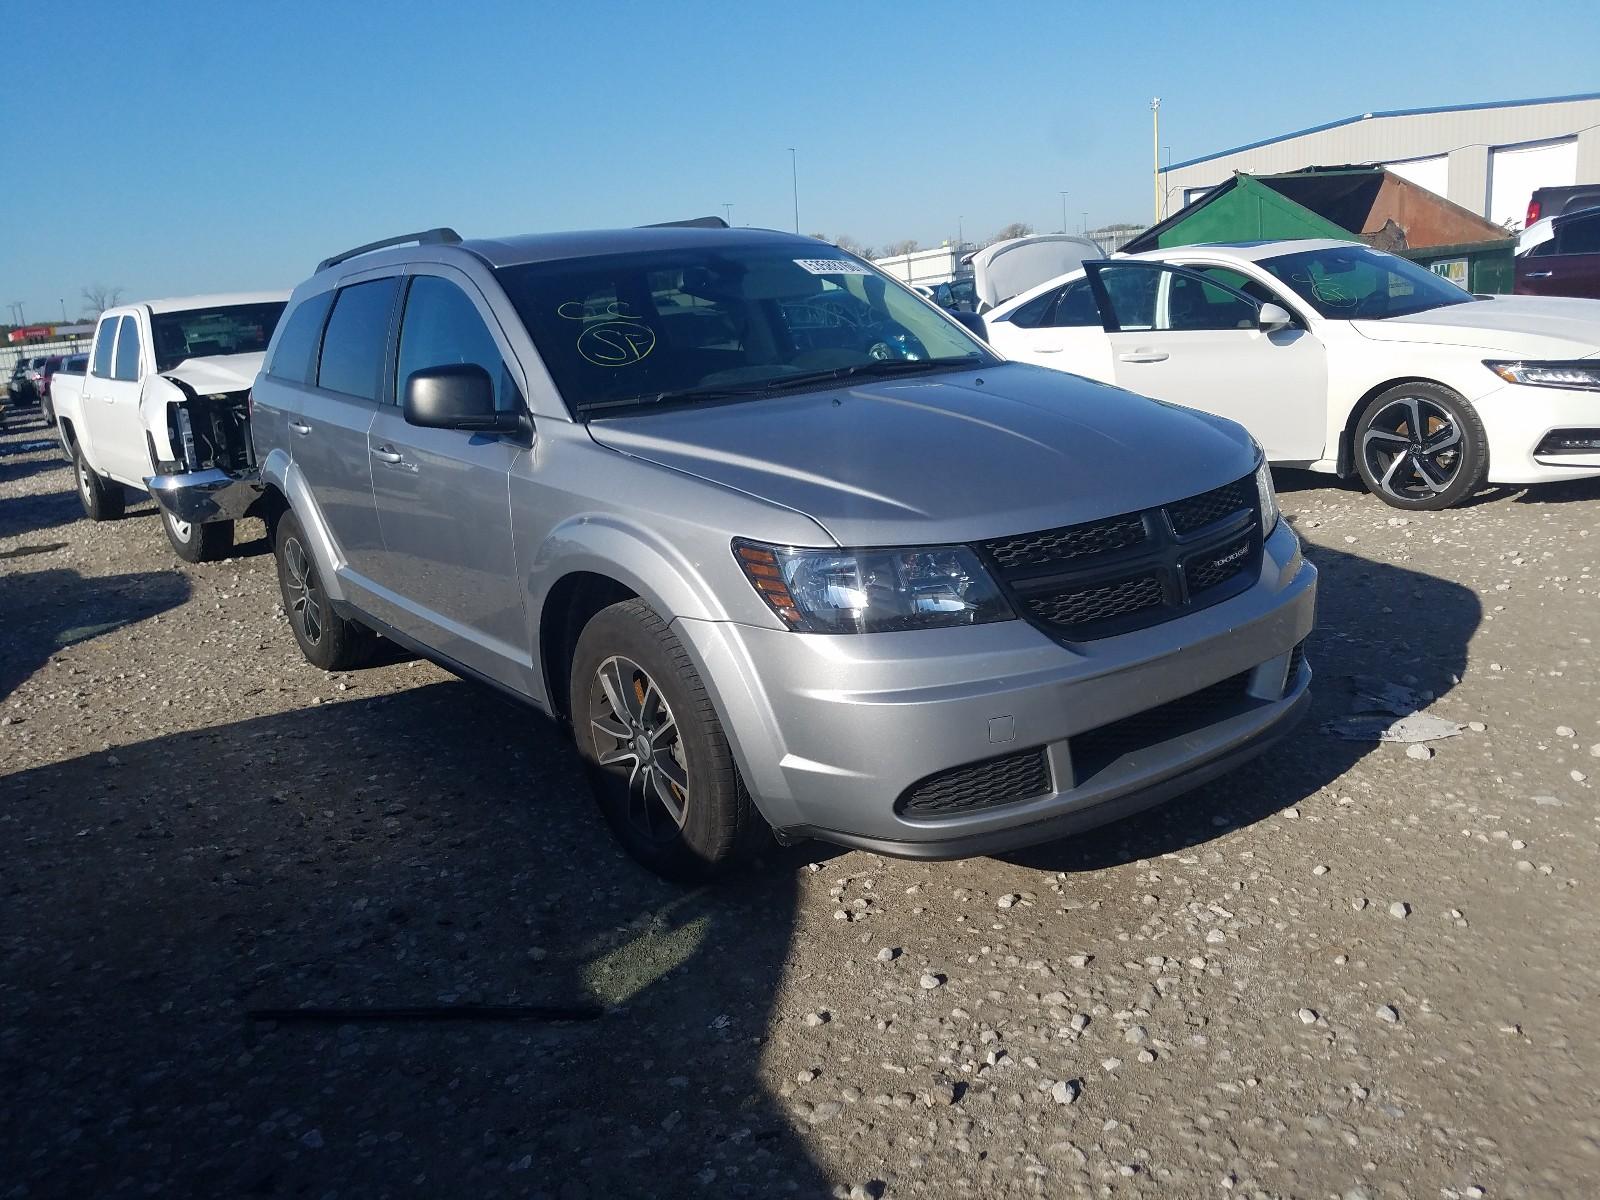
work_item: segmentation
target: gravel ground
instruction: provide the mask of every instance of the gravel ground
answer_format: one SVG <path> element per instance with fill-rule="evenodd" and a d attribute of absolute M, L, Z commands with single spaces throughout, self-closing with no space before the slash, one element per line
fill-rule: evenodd
<path fill-rule="evenodd" d="M 305 665 L 288 634 L 260 525 L 242 525 L 235 559 L 193 568 L 174 559 L 147 502 L 103 526 L 81 521 L 69 471 L 26 411 L 0 437 L 0 1142 L 0 1196 L 309 1196 L 931 1195 L 1417 1197 L 1592 1196 L 1600 1168 L 1600 931 L 1594 779 L 1600 777 L 1600 700 L 1595 681 L 1600 552 L 1600 484 L 1496 494 L 1465 510 L 1403 518 L 1360 493 L 1286 473 L 1283 503 L 1323 573 L 1314 716 L 1273 756 L 1137 821 L 1002 859 L 922 865 L 811 846 L 773 852 L 749 879 L 685 894 L 631 866 L 599 828 L 571 754 L 539 717 L 399 654 L 356 674 L 329 675 Z M 1357 709 L 1351 677 L 1372 674 L 1426 693 L 1426 712 L 1472 726 L 1424 755 L 1330 737 L 1320 727 Z M 255 1020 L 251 1010 L 319 1005 L 450 1006 L 575 1006 L 582 1020 L 325 1022 Z"/>

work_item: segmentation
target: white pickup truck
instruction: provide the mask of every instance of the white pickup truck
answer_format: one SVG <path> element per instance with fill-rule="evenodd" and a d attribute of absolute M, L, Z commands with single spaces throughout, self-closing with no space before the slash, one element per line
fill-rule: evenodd
<path fill-rule="evenodd" d="M 285 291 L 148 301 L 109 309 L 99 319 L 84 375 L 60 376 L 51 386 L 59 435 L 76 469 L 79 496 L 86 516 L 98 521 L 122 515 L 127 487 L 149 492 L 180 482 L 192 496 L 217 496 L 205 523 L 162 508 L 162 523 L 176 553 L 187 562 L 199 562 L 224 556 L 233 545 L 233 519 L 243 515 L 251 497 L 230 488 L 239 473 L 255 464 L 249 429 L 248 394 L 288 297 Z"/>

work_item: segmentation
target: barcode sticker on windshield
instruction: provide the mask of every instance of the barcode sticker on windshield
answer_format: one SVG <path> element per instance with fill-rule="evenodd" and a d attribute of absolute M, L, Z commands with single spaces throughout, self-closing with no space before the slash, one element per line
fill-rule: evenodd
<path fill-rule="evenodd" d="M 794 262 L 807 272 L 816 275 L 848 274 L 857 275 L 865 275 L 869 273 L 864 266 L 847 260 L 833 259 L 798 259 Z"/>

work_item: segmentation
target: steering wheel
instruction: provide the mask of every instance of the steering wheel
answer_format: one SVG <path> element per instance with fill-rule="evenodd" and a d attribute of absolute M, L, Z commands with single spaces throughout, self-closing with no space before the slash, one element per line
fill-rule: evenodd
<path fill-rule="evenodd" d="M 1372 292 L 1358 301 L 1351 316 L 1353 320 L 1365 317 L 1379 317 L 1385 315 L 1388 307 L 1388 296 L 1381 292 Z"/>

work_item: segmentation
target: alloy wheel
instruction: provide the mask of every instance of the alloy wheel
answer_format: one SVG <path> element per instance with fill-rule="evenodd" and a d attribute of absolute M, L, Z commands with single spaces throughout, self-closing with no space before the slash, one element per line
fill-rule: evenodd
<path fill-rule="evenodd" d="M 1404 501 L 1414 501 L 1444 492 L 1454 483 L 1462 467 L 1462 435 L 1455 414 L 1439 403 L 1424 397 L 1402 397 L 1394 399 L 1372 417 L 1362 439 L 1361 451 L 1369 474 L 1383 492 Z"/>
<path fill-rule="evenodd" d="M 306 641 L 314 646 L 320 641 L 323 630 L 321 606 L 317 594 L 314 566 L 299 539 L 290 537 L 283 546 L 284 562 L 288 573 L 287 586 L 290 616 L 297 624 Z"/>
<path fill-rule="evenodd" d="M 192 534 L 192 523 L 185 521 L 181 521 L 169 514 L 164 515 L 174 536 L 179 542 L 188 543 Z"/>
<path fill-rule="evenodd" d="M 588 717 L 595 750 L 595 762 L 627 791 L 626 813 L 629 824 L 646 840 L 659 844 L 673 840 L 683 827 L 687 812 L 689 781 L 681 730 L 663 692 L 646 671 L 630 659 L 616 655 L 602 661 L 590 686 Z"/>

